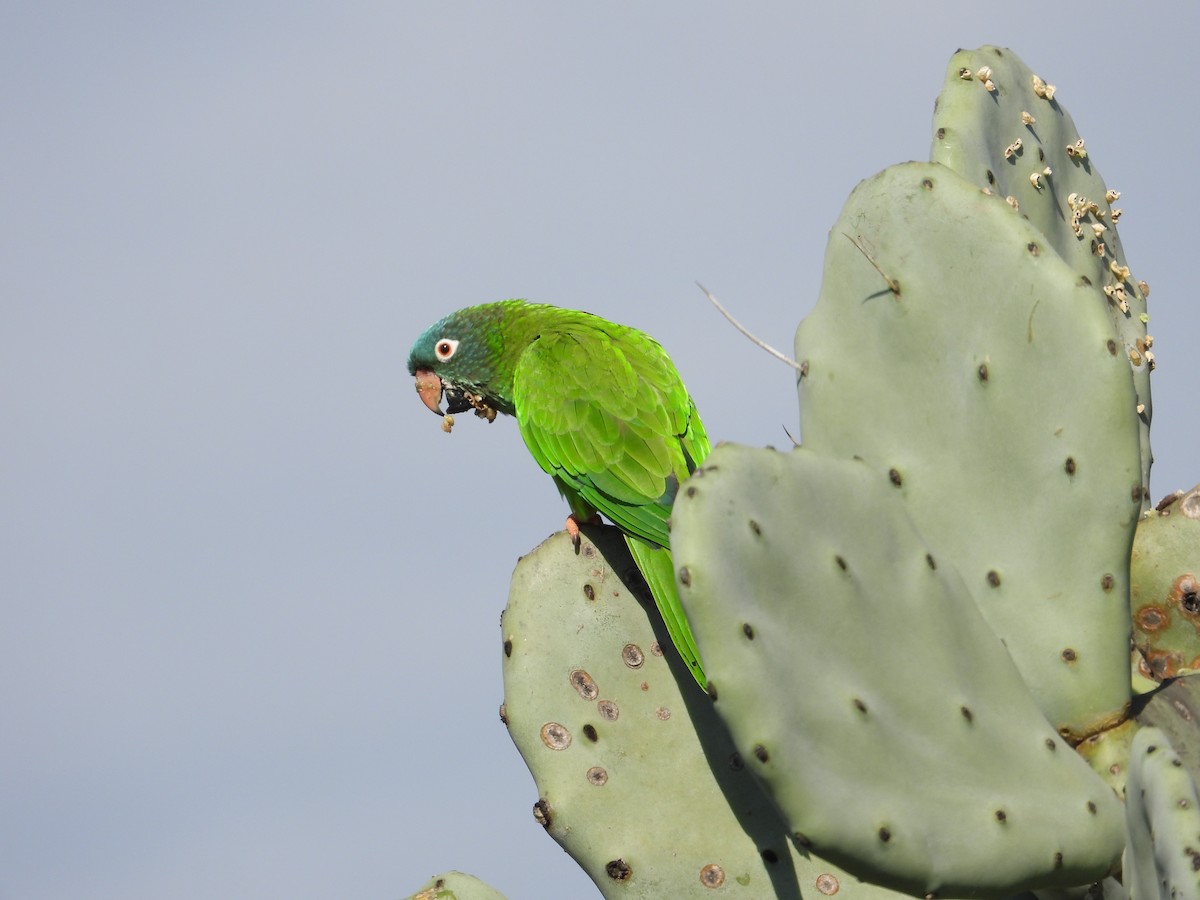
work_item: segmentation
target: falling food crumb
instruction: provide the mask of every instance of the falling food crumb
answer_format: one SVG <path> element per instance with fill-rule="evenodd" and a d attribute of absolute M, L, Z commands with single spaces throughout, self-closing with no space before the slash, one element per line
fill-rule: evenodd
<path fill-rule="evenodd" d="M 449 414 L 444 414 L 442 421 L 442 430 L 446 433 L 451 433 L 454 425 L 454 417 Z"/>
<path fill-rule="evenodd" d="M 488 405 L 480 395 L 467 393 L 465 397 L 474 409 L 476 416 L 486 419 L 489 423 L 493 422 L 497 416 L 497 411 Z"/>

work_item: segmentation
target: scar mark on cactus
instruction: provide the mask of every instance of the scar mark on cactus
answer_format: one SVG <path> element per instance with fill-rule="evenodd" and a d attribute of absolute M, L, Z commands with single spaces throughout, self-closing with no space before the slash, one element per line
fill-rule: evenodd
<path fill-rule="evenodd" d="M 996 821 L 1001 824 L 1005 824 L 1007 821 L 1007 815 L 1004 809 L 997 809 L 994 814 Z"/>
<path fill-rule="evenodd" d="M 552 812 L 548 802 L 543 797 L 533 804 L 533 815 L 536 821 L 544 828 L 548 830 L 552 824 Z"/>
<path fill-rule="evenodd" d="M 1103 591 L 1107 593 L 1111 591 L 1114 585 L 1114 578 L 1112 574 L 1106 573 L 1101 580 L 1101 586 Z"/>
<path fill-rule="evenodd" d="M 541 727 L 540 734 L 543 743 L 548 749 L 559 751 L 567 748 L 572 743 L 572 735 L 566 727 L 556 722 L 547 722 Z"/>
<path fill-rule="evenodd" d="M 996 570 L 989 570 L 986 576 L 986 578 L 990 586 L 994 588 L 1000 586 L 1001 582 L 1001 578 L 999 574 Z"/>
<path fill-rule="evenodd" d="M 605 868 L 606 874 L 615 881 L 622 882 L 629 880 L 632 875 L 632 868 L 622 859 L 617 859 L 606 863 Z"/>
<path fill-rule="evenodd" d="M 1094 802 L 1089 800 L 1086 807 L 1089 813 L 1093 815 L 1097 815 L 1097 807 Z"/>
<path fill-rule="evenodd" d="M 1026 248 L 1030 255 L 1036 257 L 1040 256 L 1040 249 L 1039 245 L 1035 242 L 1028 243 Z"/>
<path fill-rule="evenodd" d="M 586 670 L 576 668 L 570 671 L 568 675 L 569 682 L 582 699 L 588 702 L 595 700 L 598 696 L 599 690 L 593 679 Z"/>
<path fill-rule="evenodd" d="M 986 362 L 979 365 L 977 372 L 977 377 L 981 383 L 986 383 L 989 378 L 989 371 Z"/>
<path fill-rule="evenodd" d="M 753 752 L 755 757 L 759 762 L 764 764 L 769 761 L 769 754 L 765 746 L 760 744 L 754 746 Z"/>
<path fill-rule="evenodd" d="M 1146 606 L 1136 611 L 1134 617 L 1138 630 L 1144 633 L 1154 633 L 1161 630 L 1168 624 L 1170 620 L 1166 610 L 1156 606 Z"/>
<path fill-rule="evenodd" d="M 645 658 L 644 653 L 638 645 L 631 643 L 624 645 L 621 652 L 622 660 L 626 666 L 632 669 L 640 668 L 644 664 Z"/>
<path fill-rule="evenodd" d="M 1169 600 L 1173 605 L 1178 606 L 1188 617 L 1195 617 L 1200 611 L 1200 585 L 1192 573 L 1185 573 L 1174 580 L 1169 595 Z"/>
<path fill-rule="evenodd" d="M 827 873 L 822 873 L 817 878 L 815 882 L 816 889 L 821 893 L 827 896 L 831 896 L 837 893 L 840 888 L 840 882 L 833 874 Z"/>
<path fill-rule="evenodd" d="M 618 704 L 611 700 L 600 700 L 597 704 L 597 710 L 601 717 L 607 721 L 613 722 L 619 718 L 619 708 Z"/>
<path fill-rule="evenodd" d="M 587 781 L 595 786 L 602 786 L 607 783 L 608 777 L 607 771 L 602 767 L 596 766 L 588 769 L 585 775 Z"/>
<path fill-rule="evenodd" d="M 749 640 L 753 640 L 755 636 L 754 629 L 750 623 L 744 623 L 742 629 L 744 634 Z"/>
<path fill-rule="evenodd" d="M 595 601 L 595 588 L 590 584 L 585 584 L 583 587 L 583 592 L 587 601 Z"/>
<path fill-rule="evenodd" d="M 1065 648 L 1061 653 L 1061 658 L 1069 664 L 1076 662 L 1078 658 L 1077 652 L 1072 648 Z"/>
<path fill-rule="evenodd" d="M 723 886 L 725 879 L 725 873 L 722 867 L 714 862 L 706 865 L 701 869 L 699 878 L 700 882 L 704 887 L 711 888 L 717 888 Z"/>
<path fill-rule="evenodd" d="M 691 583 L 691 578 L 690 569 L 686 566 L 684 566 L 679 569 L 678 575 L 680 583 L 685 587 L 690 587 Z"/>
<path fill-rule="evenodd" d="M 1117 345 L 1115 341 L 1110 338 L 1107 342 L 1106 346 L 1110 355 L 1115 357 L 1117 354 Z"/>
<path fill-rule="evenodd" d="M 510 658 L 512 654 L 513 645 L 511 639 L 506 639 L 504 642 L 503 647 L 506 658 Z"/>
<path fill-rule="evenodd" d="M 1044 741 L 1046 745 L 1051 752 L 1054 752 L 1057 748 L 1057 744 L 1053 738 L 1048 738 Z"/>
<path fill-rule="evenodd" d="M 901 487 L 903 483 L 902 477 L 899 471 L 895 468 L 891 468 L 889 471 L 889 479 L 892 484 L 897 487 Z"/>
<path fill-rule="evenodd" d="M 762 536 L 762 531 L 761 527 L 758 522 L 753 519 L 749 519 L 748 523 L 751 530 L 756 536 Z"/>
<path fill-rule="evenodd" d="M 1076 463 L 1073 457 L 1068 457 L 1065 462 L 1064 469 L 1068 476 L 1073 476 L 1076 472 Z"/>

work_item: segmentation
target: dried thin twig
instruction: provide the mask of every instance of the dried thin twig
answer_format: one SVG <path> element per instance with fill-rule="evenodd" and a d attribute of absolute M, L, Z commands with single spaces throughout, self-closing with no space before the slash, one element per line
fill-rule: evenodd
<path fill-rule="evenodd" d="M 697 281 L 697 286 L 704 292 L 708 299 L 725 318 L 738 330 L 745 336 L 762 349 L 802 373 L 805 371 L 802 365 L 758 338 L 734 318 L 709 290 Z"/>

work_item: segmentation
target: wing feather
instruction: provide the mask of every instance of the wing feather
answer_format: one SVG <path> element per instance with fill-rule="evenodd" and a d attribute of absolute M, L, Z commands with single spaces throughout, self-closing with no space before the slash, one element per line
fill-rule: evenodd
<path fill-rule="evenodd" d="M 514 382 L 514 398 L 521 435 L 540 466 L 562 485 L 623 529 L 657 546 L 668 547 L 667 520 L 676 487 L 708 453 L 708 442 L 692 402 L 674 366 L 658 344 L 639 331 L 584 314 L 543 330 L 523 353 L 517 365 Z"/>

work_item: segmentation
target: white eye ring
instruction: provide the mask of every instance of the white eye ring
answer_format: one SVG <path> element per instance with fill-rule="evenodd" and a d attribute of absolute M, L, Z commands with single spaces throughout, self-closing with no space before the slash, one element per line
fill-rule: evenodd
<path fill-rule="evenodd" d="M 459 345 L 459 341 L 447 338 L 442 338 L 435 343 L 434 350 L 438 359 L 443 362 L 449 360 L 455 353 Z"/>

